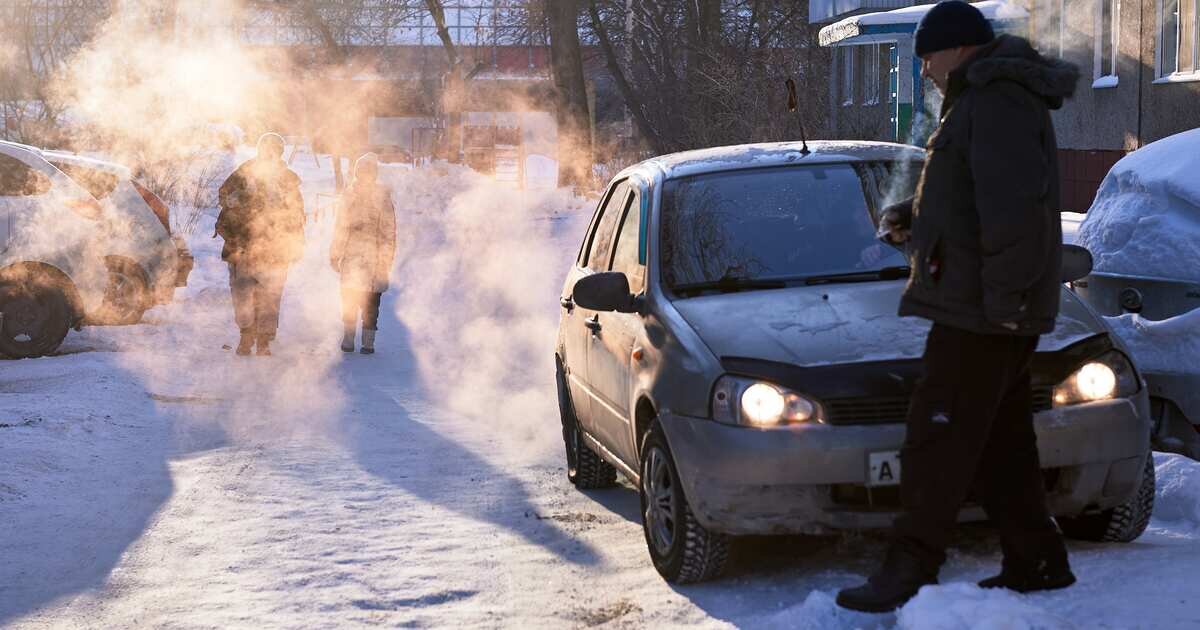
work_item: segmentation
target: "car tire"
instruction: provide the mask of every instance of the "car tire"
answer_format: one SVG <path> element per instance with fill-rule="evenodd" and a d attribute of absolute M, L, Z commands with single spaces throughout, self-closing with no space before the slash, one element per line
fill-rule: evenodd
<path fill-rule="evenodd" d="M 684 494 L 673 457 L 662 430 L 655 421 L 641 448 L 639 489 L 643 528 L 648 550 L 656 570 L 669 582 L 680 584 L 701 582 L 719 576 L 723 571 L 729 555 L 730 537 L 707 529 L 697 521 Z"/>
<path fill-rule="evenodd" d="M 569 481 L 579 489 L 598 489 L 611 487 L 616 484 L 616 469 L 591 449 L 587 444 L 582 435 L 561 364 L 556 364 L 556 377 L 560 412 L 567 463 L 567 473 Z"/>
<path fill-rule="evenodd" d="M 32 358 L 39 357 L 56 352 L 68 332 L 71 324 L 71 311 L 68 300 L 62 288 L 54 285 L 32 281 L 23 281 L 0 287 L 0 312 L 3 316 L 0 320 L 0 354 L 13 358 Z"/>
<path fill-rule="evenodd" d="M 1146 530 L 1151 517 L 1154 505 L 1156 480 L 1153 456 L 1148 454 L 1141 483 L 1136 493 L 1127 502 L 1095 514 L 1090 514 L 1069 518 L 1060 518 L 1059 523 L 1065 536 L 1075 539 L 1098 542 L 1117 542 L 1126 543 L 1134 541 Z"/>
<path fill-rule="evenodd" d="M 149 291 L 147 279 L 140 269 L 129 264 L 119 264 L 109 270 L 108 286 L 105 291 L 104 299 L 95 323 L 105 325 L 134 325 L 140 322 L 149 304 Z"/>

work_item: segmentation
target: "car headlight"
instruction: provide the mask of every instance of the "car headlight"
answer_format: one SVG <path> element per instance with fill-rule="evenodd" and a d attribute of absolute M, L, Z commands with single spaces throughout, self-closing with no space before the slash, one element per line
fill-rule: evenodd
<path fill-rule="evenodd" d="M 770 427 L 798 423 L 822 423 L 821 406 L 812 399 L 783 387 L 768 382 L 729 376 L 723 376 L 717 383 L 713 391 L 712 407 L 714 419 L 722 423 L 755 427 Z"/>
<path fill-rule="evenodd" d="M 1119 351 L 1111 351 L 1101 356 L 1088 361 L 1080 367 L 1066 379 L 1056 386 L 1053 393 L 1053 405 L 1058 407 L 1131 396 L 1139 390 L 1138 380 L 1130 361 Z"/>

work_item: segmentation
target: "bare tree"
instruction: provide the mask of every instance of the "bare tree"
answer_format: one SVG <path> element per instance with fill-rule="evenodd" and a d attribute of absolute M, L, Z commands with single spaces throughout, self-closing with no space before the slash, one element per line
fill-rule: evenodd
<path fill-rule="evenodd" d="M 590 179 L 589 171 L 592 160 L 591 121 L 580 47 L 579 28 L 579 0 L 555 0 L 546 5 L 550 35 L 551 69 L 556 89 L 556 115 L 559 134 L 559 184 L 564 185 L 586 185 Z"/>

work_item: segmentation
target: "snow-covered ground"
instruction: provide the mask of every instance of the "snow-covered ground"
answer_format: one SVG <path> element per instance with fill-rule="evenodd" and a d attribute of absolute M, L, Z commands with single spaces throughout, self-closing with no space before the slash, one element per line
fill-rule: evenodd
<path fill-rule="evenodd" d="M 325 262 L 330 214 L 315 212 L 327 203 L 333 175 L 300 158 L 309 210 L 314 213 L 308 256 L 292 273 L 275 357 L 240 359 L 224 348 L 236 339 L 210 214 L 190 238 L 198 267 L 177 303 L 152 310 L 138 327 L 87 329 L 69 336 L 60 357 L 0 363 L 0 626 L 19 628 L 244 628 L 370 626 L 497 627 L 668 626 L 800 628 L 1159 628 L 1200 626 L 1200 580 L 1200 464 L 1175 456 L 1157 455 L 1159 490 L 1156 517 L 1144 537 L 1128 545 L 1071 544 L 1078 585 L 1061 592 L 1024 596 L 971 586 L 997 568 L 998 546 L 985 526 L 965 527 L 957 537 L 939 587 L 928 588 L 896 615 L 869 616 L 837 609 L 835 590 L 859 582 L 883 553 L 883 534 L 740 540 L 729 576 L 713 583 L 684 587 L 669 586 L 653 571 L 644 548 L 635 493 L 629 487 L 583 493 L 572 490 L 563 469 L 550 360 L 557 306 L 553 299 L 586 222 L 589 204 L 560 191 L 515 192 L 458 169 L 384 170 L 395 186 L 404 234 L 395 287 L 384 299 L 378 355 L 340 354 L 335 278 Z"/>

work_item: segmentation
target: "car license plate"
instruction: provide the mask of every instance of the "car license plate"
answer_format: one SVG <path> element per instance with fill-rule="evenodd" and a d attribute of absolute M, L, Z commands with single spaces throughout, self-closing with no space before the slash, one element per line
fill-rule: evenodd
<path fill-rule="evenodd" d="M 894 486 L 900 483 L 901 468 L 900 463 L 899 451 L 869 452 L 867 486 L 871 487 L 888 486 Z"/>

